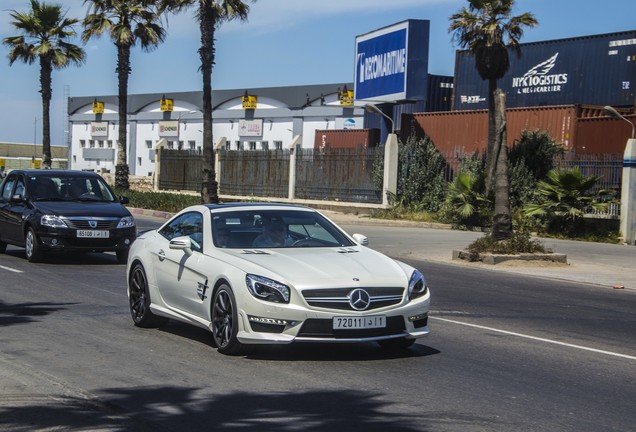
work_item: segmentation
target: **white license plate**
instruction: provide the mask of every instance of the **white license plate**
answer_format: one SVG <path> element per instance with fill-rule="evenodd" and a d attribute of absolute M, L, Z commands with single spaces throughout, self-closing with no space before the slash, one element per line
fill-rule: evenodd
<path fill-rule="evenodd" d="M 353 317 L 333 317 L 333 329 L 336 330 L 357 329 L 386 328 L 386 316 L 377 316 Z"/>
<path fill-rule="evenodd" d="M 78 230 L 77 233 L 77 237 L 80 238 L 109 238 L 109 231 L 105 230 Z"/>

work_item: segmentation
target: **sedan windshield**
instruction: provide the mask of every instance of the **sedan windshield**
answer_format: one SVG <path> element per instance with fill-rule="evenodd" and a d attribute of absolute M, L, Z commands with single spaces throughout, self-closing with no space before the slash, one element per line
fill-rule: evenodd
<path fill-rule="evenodd" d="M 216 247 L 249 249 L 256 248 L 328 247 L 338 247 L 355 245 L 341 231 L 320 214 L 309 211 L 277 210 L 259 210 L 218 212 L 212 213 L 214 243 Z"/>
<path fill-rule="evenodd" d="M 112 202 L 116 200 L 109 188 L 101 178 L 90 176 L 64 175 L 39 175 L 30 177 L 28 186 L 32 199 L 39 201 L 105 201 Z"/>

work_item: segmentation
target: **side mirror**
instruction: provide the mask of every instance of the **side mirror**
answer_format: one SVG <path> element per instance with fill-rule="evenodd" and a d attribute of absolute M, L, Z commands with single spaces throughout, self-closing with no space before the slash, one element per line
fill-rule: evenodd
<path fill-rule="evenodd" d="M 368 238 L 365 236 L 361 234 L 356 234 L 358 233 L 352 235 L 352 236 L 356 243 L 363 246 L 368 246 L 369 242 Z"/>
<path fill-rule="evenodd" d="M 177 237 L 171 240 L 169 244 L 169 248 L 175 250 L 181 250 L 188 256 L 192 255 L 193 251 L 192 250 L 192 243 L 191 239 L 187 236 L 180 236 L 182 237 Z"/>
<path fill-rule="evenodd" d="M 24 195 L 20 194 L 15 194 L 11 197 L 10 201 L 13 202 L 20 202 L 24 203 L 26 200 Z"/>
<path fill-rule="evenodd" d="M 120 196 L 119 198 L 119 202 L 122 204 L 127 204 L 129 203 L 129 199 L 128 198 L 124 196 Z"/>

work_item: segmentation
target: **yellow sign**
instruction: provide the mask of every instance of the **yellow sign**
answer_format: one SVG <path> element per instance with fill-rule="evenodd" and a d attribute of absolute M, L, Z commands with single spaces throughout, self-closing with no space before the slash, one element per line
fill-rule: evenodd
<path fill-rule="evenodd" d="M 0 168 L 5 168 L 6 166 L 6 160 L 4 158 L 0 158 Z"/>
<path fill-rule="evenodd" d="M 168 99 L 164 97 L 160 100 L 160 108 L 162 112 L 171 112 L 173 111 L 174 101 L 173 99 Z"/>
<path fill-rule="evenodd" d="M 246 95 L 242 97 L 242 105 L 243 109 L 256 109 L 257 105 L 257 96 L 247 95 Z"/>
<path fill-rule="evenodd" d="M 93 113 L 96 114 L 103 114 L 104 112 L 104 102 L 94 100 L 96 101 L 93 102 L 92 109 Z"/>
<path fill-rule="evenodd" d="M 346 90 L 340 91 L 339 95 L 340 105 L 345 106 L 352 106 L 353 104 L 354 97 L 354 93 L 352 90 L 348 90 L 344 89 Z"/>
<path fill-rule="evenodd" d="M 40 169 L 41 167 L 41 159 L 36 159 L 32 158 L 32 162 L 31 165 L 32 169 Z"/>

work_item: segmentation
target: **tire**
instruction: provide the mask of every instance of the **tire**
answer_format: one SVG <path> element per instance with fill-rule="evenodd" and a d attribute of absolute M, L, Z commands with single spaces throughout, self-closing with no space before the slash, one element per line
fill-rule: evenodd
<path fill-rule="evenodd" d="M 225 355 L 237 355 L 241 353 L 243 346 L 237 339 L 238 327 L 238 317 L 235 298 L 231 289 L 228 285 L 224 284 L 219 287 L 214 296 L 212 306 L 212 330 L 214 342 L 216 344 L 218 352 Z"/>
<path fill-rule="evenodd" d="M 378 341 L 378 343 L 382 349 L 391 350 L 404 350 L 409 348 L 415 343 L 415 339 L 399 338 L 394 339 L 390 339 Z"/>
<path fill-rule="evenodd" d="M 117 260 L 119 264 L 127 264 L 129 253 L 129 249 L 126 249 L 122 250 L 117 250 L 116 253 Z"/>
<path fill-rule="evenodd" d="M 146 328 L 158 327 L 164 325 L 169 319 L 155 315 L 150 309 L 150 298 L 147 278 L 143 266 L 137 263 L 133 268 L 130 274 L 128 282 L 128 291 L 130 312 L 135 326 Z"/>
<path fill-rule="evenodd" d="M 0 253 L 4 254 L 6 251 L 7 247 L 7 243 L 6 243 L 1 240 L 0 241 Z"/>
<path fill-rule="evenodd" d="M 25 235 L 25 251 L 26 257 L 28 261 L 34 263 L 38 262 L 42 260 L 42 253 L 40 245 L 39 245 L 37 236 L 34 230 L 30 227 L 27 231 Z"/>

